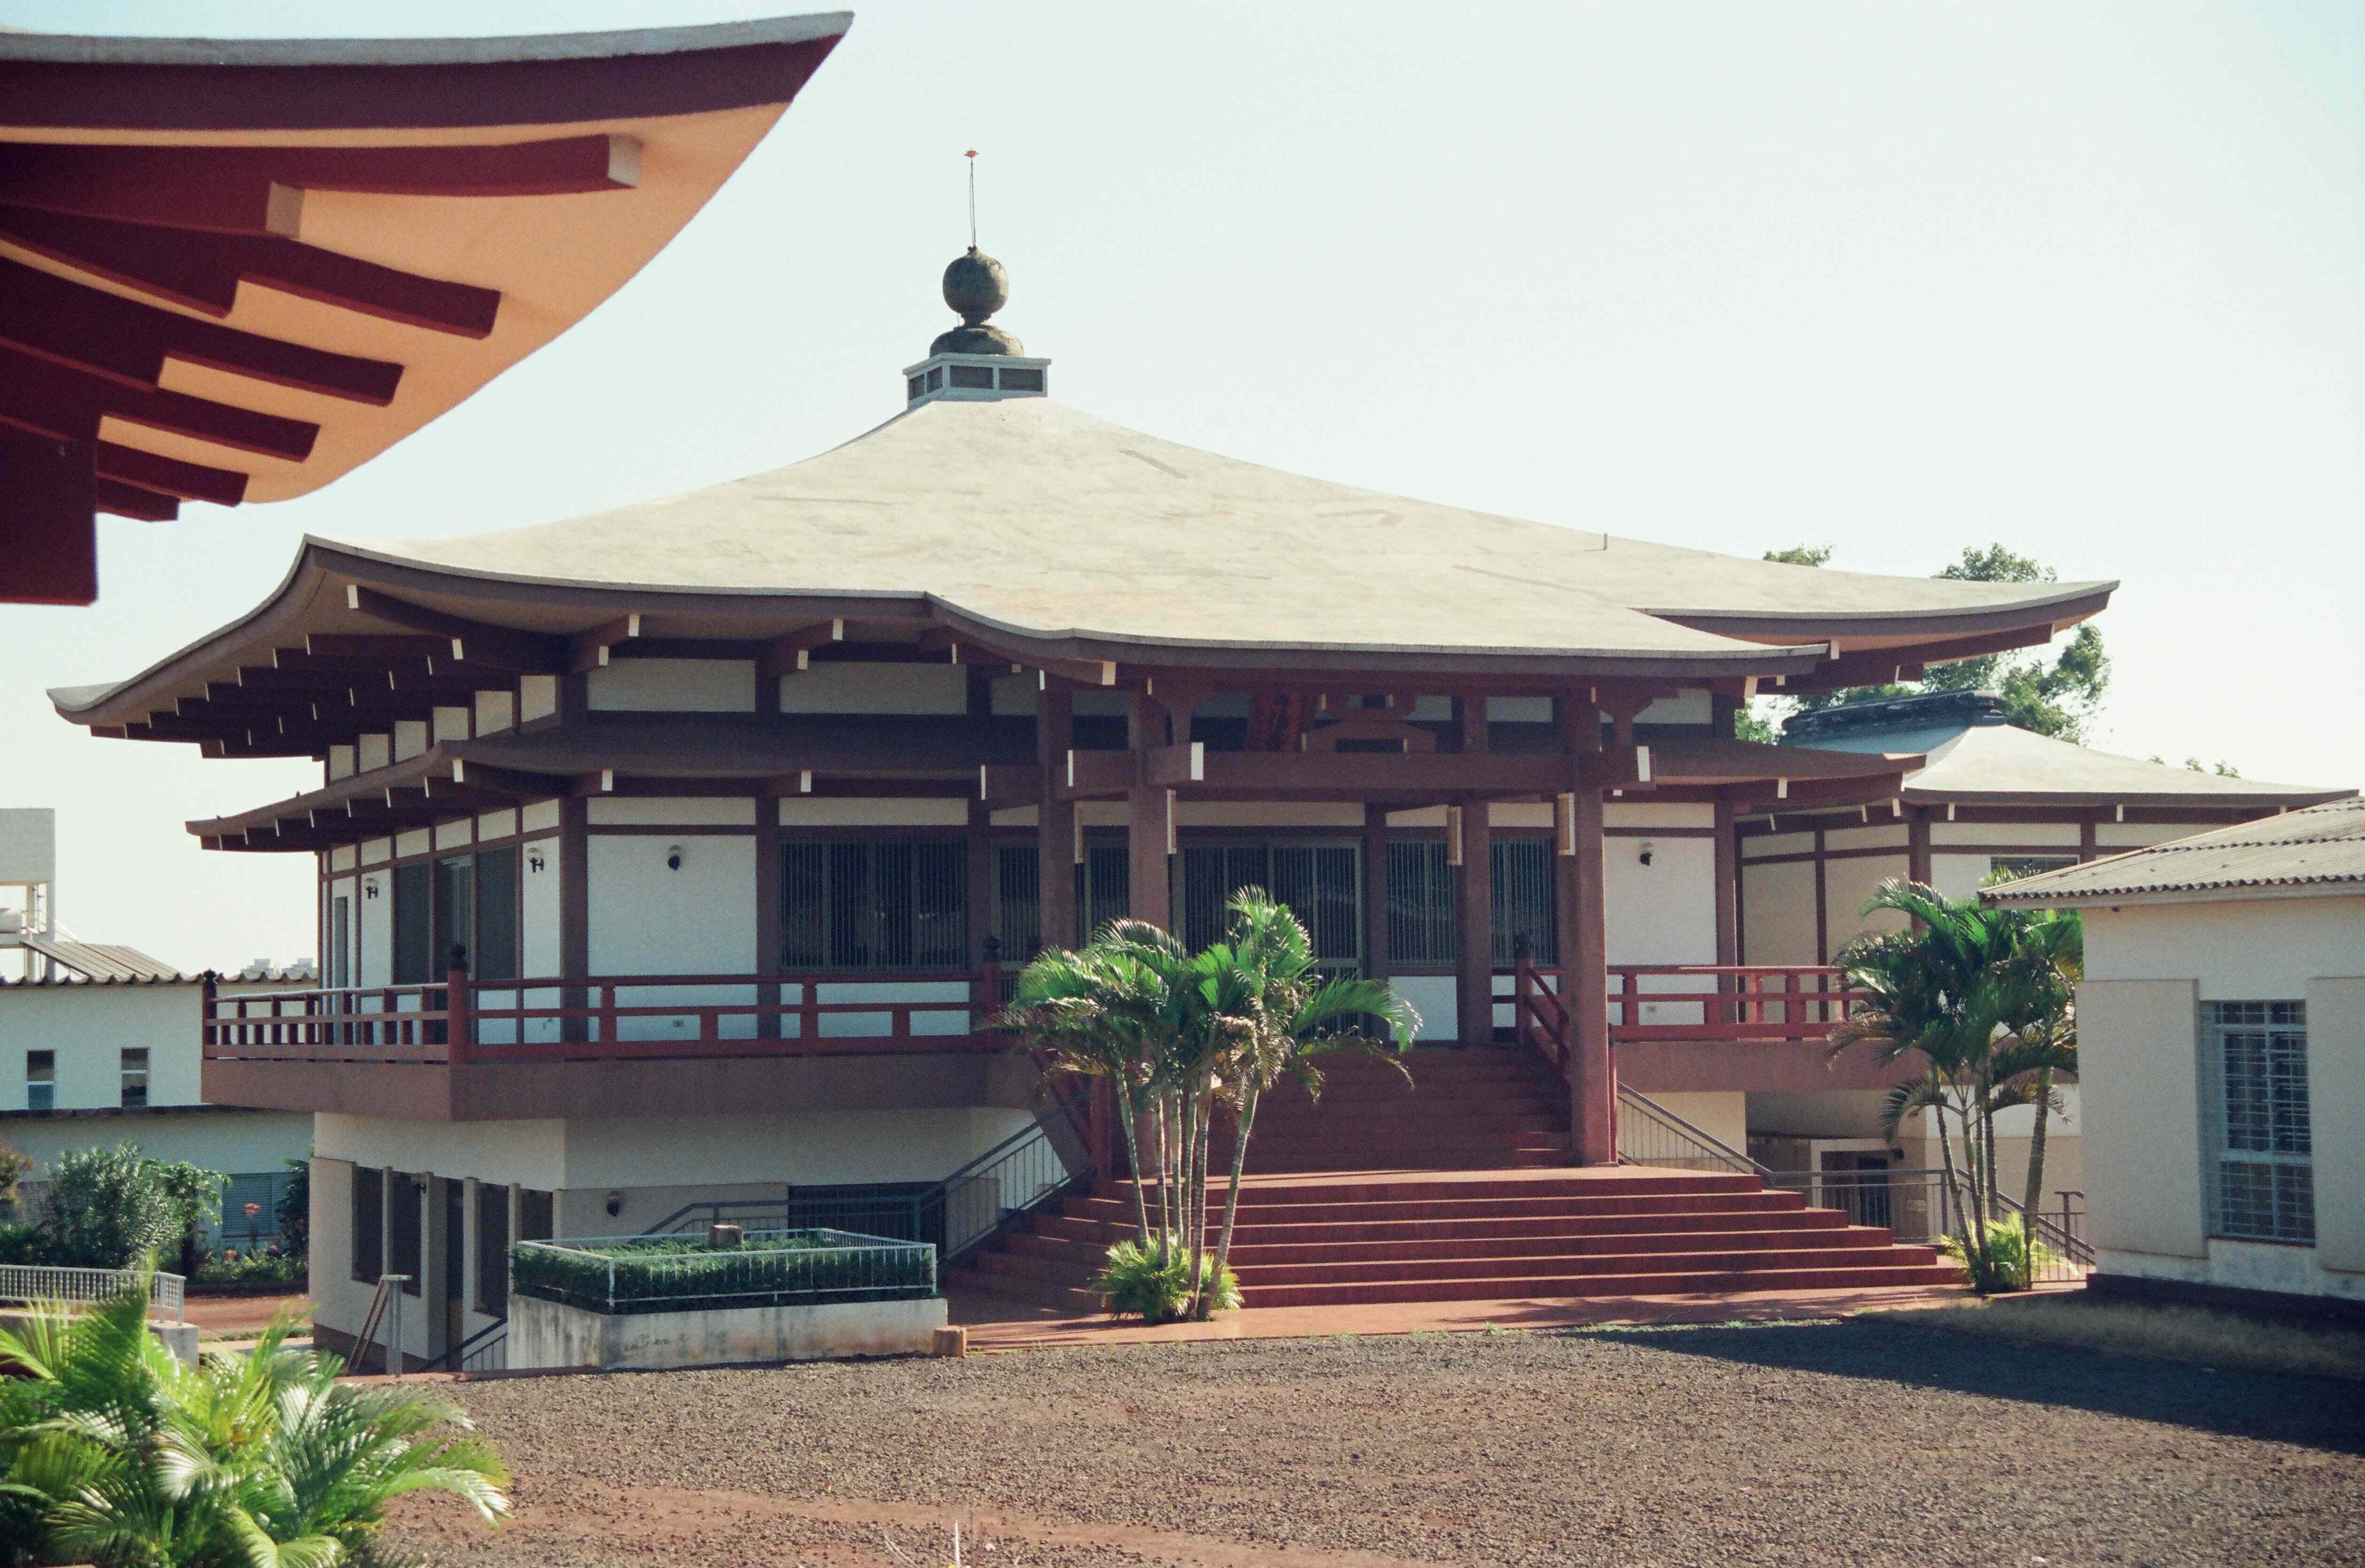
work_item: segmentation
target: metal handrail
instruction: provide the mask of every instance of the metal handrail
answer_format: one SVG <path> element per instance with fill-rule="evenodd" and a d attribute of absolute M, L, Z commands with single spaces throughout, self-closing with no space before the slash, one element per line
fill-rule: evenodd
<path fill-rule="evenodd" d="M 502 1316 L 494 1320 L 439 1355 L 425 1362 L 417 1370 L 423 1372 L 442 1370 L 463 1372 L 467 1370 L 467 1361 L 504 1342 L 509 1326 L 508 1317 Z"/>
<path fill-rule="evenodd" d="M 1771 1170 L 1744 1153 L 1731 1148 L 1656 1102 L 1621 1082 L 1618 1087 L 1620 1103 L 1678 1144 L 1691 1146 L 1684 1158 L 1706 1160 L 1741 1173 L 1769 1177 Z M 1629 1153 L 1629 1129 L 1635 1130 L 1632 1119 L 1622 1114 L 1618 1118 L 1620 1163 L 1648 1164 L 1662 1162 Z M 1639 1137 L 1633 1140 L 1639 1149 Z"/>

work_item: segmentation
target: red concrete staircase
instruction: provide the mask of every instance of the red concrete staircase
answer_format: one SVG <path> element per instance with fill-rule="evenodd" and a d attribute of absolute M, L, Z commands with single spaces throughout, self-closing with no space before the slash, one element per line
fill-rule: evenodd
<path fill-rule="evenodd" d="M 1962 1274 L 1928 1247 L 1896 1245 L 1886 1228 L 1854 1226 L 1839 1211 L 1807 1208 L 1802 1193 L 1766 1190 L 1755 1176 L 1628 1166 L 1590 1170 L 1428 1172 L 1386 1171 L 1250 1178 L 1244 1184 L 1233 1263 L 1248 1307 L 1511 1298 L 1557 1298 L 1954 1283 Z M 1105 1184 L 1088 1198 L 1071 1199 L 949 1276 L 948 1284 L 1089 1313 L 1101 1305 L 1085 1287 L 1109 1244 L 1132 1233 L 1130 1195 L 1122 1185 Z"/>
<path fill-rule="evenodd" d="M 1402 1058 L 1404 1066 L 1361 1053 L 1317 1058 L 1324 1080 L 1317 1101 L 1294 1081 L 1283 1084 L 1263 1098 L 1252 1128 L 1246 1167 L 1250 1173 L 1389 1169 L 1503 1169 L 1566 1167 L 1570 1153 L 1567 1091 L 1534 1051 L 1509 1047 L 1415 1050 Z M 1227 1128 L 1218 1126 L 1211 1151 L 1211 1170 L 1227 1170 L 1231 1149 Z"/>

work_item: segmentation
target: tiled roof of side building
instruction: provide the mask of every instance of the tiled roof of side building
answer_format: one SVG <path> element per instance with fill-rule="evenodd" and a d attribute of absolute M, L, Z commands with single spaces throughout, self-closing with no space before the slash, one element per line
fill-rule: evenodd
<path fill-rule="evenodd" d="M 2237 896 L 2307 890 L 2365 893 L 2365 801 L 2351 797 L 1989 888 L 1980 896 L 1991 903 L 2090 903 L 2118 899 L 2214 894 Z"/>

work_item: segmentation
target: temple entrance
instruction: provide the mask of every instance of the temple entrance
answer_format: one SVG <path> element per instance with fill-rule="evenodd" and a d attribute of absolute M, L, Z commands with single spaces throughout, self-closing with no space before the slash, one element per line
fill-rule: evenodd
<path fill-rule="evenodd" d="M 1221 938 L 1227 923 L 1225 906 L 1231 894 L 1245 886 L 1261 886 L 1294 911 L 1312 936 L 1316 957 L 1328 971 L 1361 975 L 1364 967 L 1361 846 L 1355 839 L 1254 841 L 1184 845 L 1178 857 L 1178 935 L 1194 950 Z"/>

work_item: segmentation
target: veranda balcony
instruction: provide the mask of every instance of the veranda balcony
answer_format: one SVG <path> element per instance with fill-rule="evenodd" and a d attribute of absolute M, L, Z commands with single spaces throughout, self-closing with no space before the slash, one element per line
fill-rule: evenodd
<path fill-rule="evenodd" d="M 201 1028 L 206 1098 L 220 1103 L 461 1119 L 676 1113 L 727 1105 L 772 1110 L 867 1104 L 1023 1103 L 1027 1068 L 991 1027 L 1012 972 L 994 965 L 974 971 L 611 976 L 487 980 L 454 973 L 445 982 L 207 997 Z M 1642 1091 L 1861 1089 L 1887 1080 L 1866 1063 L 1828 1063 L 1823 1040 L 1855 999 L 1834 969 L 1819 966 L 1614 966 L 1610 971 L 1610 1030 L 1620 1080 Z M 1569 1024 L 1558 994 L 1564 971 L 1523 962 L 1497 970 L 1497 1028 L 1488 1045 L 1528 1043 L 1561 1062 Z"/>

